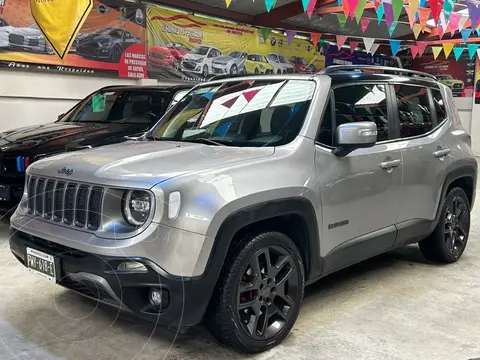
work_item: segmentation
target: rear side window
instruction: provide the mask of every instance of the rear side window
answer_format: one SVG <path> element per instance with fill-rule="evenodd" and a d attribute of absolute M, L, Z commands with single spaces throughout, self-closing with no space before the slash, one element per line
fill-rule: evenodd
<path fill-rule="evenodd" d="M 335 108 L 335 128 L 342 124 L 355 122 L 368 121 L 375 122 L 377 126 L 378 136 L 376 141 L 381 141 L 388 140 L 388 123 L 386 97 L 386 89 L 385 85 L 379 84 L 359 84 L 349 86 L 341 87 L 334 90 Z"/>
<path fill-rule="evenodd" d="M 424 134 L 432 130 L 432 117 L 427 88 L 418 86 L 402 85 L 395 85 L 395 92 L 399 116 L 400 126 L 400 138 L 407 138 Z"/>
<path fill-rule="evenodd" d="M 435 89 L 432 89 L 432 95 L 435 109 L 437 116 L 438 123 L 440 123 L 447 118 L 447 114 L 445 106 L 445 103 L 443 99 L 440 91 Z"/>

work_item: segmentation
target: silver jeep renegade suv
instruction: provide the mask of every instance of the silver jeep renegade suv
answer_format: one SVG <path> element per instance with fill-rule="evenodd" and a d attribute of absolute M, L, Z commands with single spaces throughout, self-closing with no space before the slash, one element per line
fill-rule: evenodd
<path fill-rule="evenodd" d="M 344 66 L 332 67 L 316 75 L 248 76 L 217 80 L 197 86 L 159 121 L 142 140 L 50 157 L 28 167 L 25 194 L 11 221 L 11 250 L 16 257 L 33 272 L 70 289 L 180 331 L 205 320 L 216 338 L 244 352 L 261 352 L 282 342 L 296 321 L 306 286 L 330 273 L 389 250 L 418 242 L 421 252 L 431 261 L 449 263 L 459 260 L 467 244 L 478 168 L 470 147 L 470 137 L 460 123 L 450 90 L 427 74 L 398 69 Z"/>

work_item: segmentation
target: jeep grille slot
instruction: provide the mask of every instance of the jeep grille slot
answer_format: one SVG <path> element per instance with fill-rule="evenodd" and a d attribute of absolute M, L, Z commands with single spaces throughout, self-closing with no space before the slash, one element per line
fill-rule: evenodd
<path fill-rule="evenodd" d="M 88 205 L 88 228 L 93 230 L 97 230 L 100 226 L 101 212 L 101 208 L 103 193 L 103 188 L 99 187 L 92 187 Z"/>
<path fill-rule="evenodd" d="M 54 220 L 58 222 L 62 221 L 63 215 L 64 201 L 64 197 L 65 183 L 61 182 L 57 182 L 54 194 L 54 217 L 53 215 Z"/>
<path fill-rule="evenodd" d="M 33 214 L 34 212 L 34 205 L 35 195 L 34 191 L 36 183 L 36 178 L 32 177 L 30 177 L 27 184 L 27 188 L 28 208 L 28 213 Z"/>
<path fill-rule="evenodd" d="M 76 215 L 75 213 L 76 220 L 75 224 L 80 227 L 84 227 L 86 223 L 86 216 L 87 212 L 86 212 L 89 189 L 89 187 L 85 185 L 80 185 L 80 186 L 77 192 L 76 201 Z"/>
<path fill-rule="evenodd" d="M 64 222 L 70 226 L 73 222 L 74 218 L 75 204 L 75 198 L 77 186 L 77 184 L 72 183 L 68 183 L 65 194 L 64 216 Z"/>
<path fill-rule="evenodd" d="M 44 195 L 44 193 L 45 179 L 38 179 L 37 181 L 35 194 L 36 192 L 35 203 L 35 211 L 36 215 L 43 215 Z"/>
<path fill-rule="evenodd" d="M 54 188 L 55 182 L 54 180 L 53 180 L 48 180 L 46 185 L 45 187 L 44 208 L 44 218 L 49 219 L 51 219 L 53 211 Z"/>

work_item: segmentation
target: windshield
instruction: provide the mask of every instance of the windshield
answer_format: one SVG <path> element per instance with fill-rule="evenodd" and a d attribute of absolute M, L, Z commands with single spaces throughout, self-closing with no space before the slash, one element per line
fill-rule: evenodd
<path fill-rule="evenodd" d="M 240 52 L 232 52 L 227 56 L 234 58 L 244 58 L 245 56 L 245 54 Z"/>
<path fill-rule="evenodd" d="M 246 80 L 248 81 L 228 82 L 218 85 L 208 85 L 197 87 L 179 102 L 172 112 L 165 116 L 152 130 L 149 135 L 157 140 L 190 141 L 194 142 L 207 140 L 229 146 L 241 146 L 254 147 L 283 145 L 293 140 L 298 134 L 302 126 L 315 89 L 315 82 L 307 80 L 290 80 L 262 81 Z"/>
<path fill-rule="evenodd" d="M 192 54 L 205 55 L 207 54 L 209 49 L 208 47 L 200 46 L 199 47 L 195 47 L 191 52 Z"/>
<path fill-rule="evenodd" d="M 285 56 L 281 55 L 279 55 L 279 59 L 281 63 L 283 63 L 288 64 L 289 62 Z"/>
<path fill-rule="evenodd" d="M 99 91 L 85 100 L 63 117 L 59 122 L 82 122 L 105 123 L 150 124 L 154 124 L 164 113 L 168 108 L 171 96 L 170 91 L 148 90 L 133 90 L 127 90 Z"/>

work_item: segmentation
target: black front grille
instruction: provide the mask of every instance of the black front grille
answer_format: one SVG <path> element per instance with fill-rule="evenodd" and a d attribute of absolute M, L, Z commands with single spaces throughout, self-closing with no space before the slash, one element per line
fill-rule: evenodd
<path fill-rule="evenodd" d="M 218 74 L 224 74 L 224 70 L 220 68 L 213 67 L 213 69 L 212 67 L 213 73 Z"/>
<path fill-rule="evenodd" d="M 83 280 L 85 281 L 76 281 L 72 280 L 66 276 L 58 283 L 61 285 L 85 296 L 103 301 L 109 303 L 118 303 L 102 286 L 91 281 Z"/>
<path fill-rule="evenodd" d="M 78 227 L 87 227 L 93 230 L 97 230 L 100 226 L 101 220 L 101 214 L 104 192 L 103 188 L 96 186 L 92 187 L 88 185 L 69 182 L 59 181 L 31 176 L 27 182 L 28 209 L 28 213 L 42 216 L 46 219 L 52 219 L 53 213 L 53 220 L 59 222 L 63 222 L 68 225 L 74 225 Z"/>
<path fill-rule="evenodd" d="M 196 67 L 196 63 L 190 62 L 183 62 L 182 64 L 185 69 L 194 70 Z"/>
<path fill-rule="evenodd" d="M 24 44 L 24 36 L 19 35 L 15 34 L 10 34 L 9 37 L 9 41 L 10 45 L 19 45 L 23 46 Z"/>

